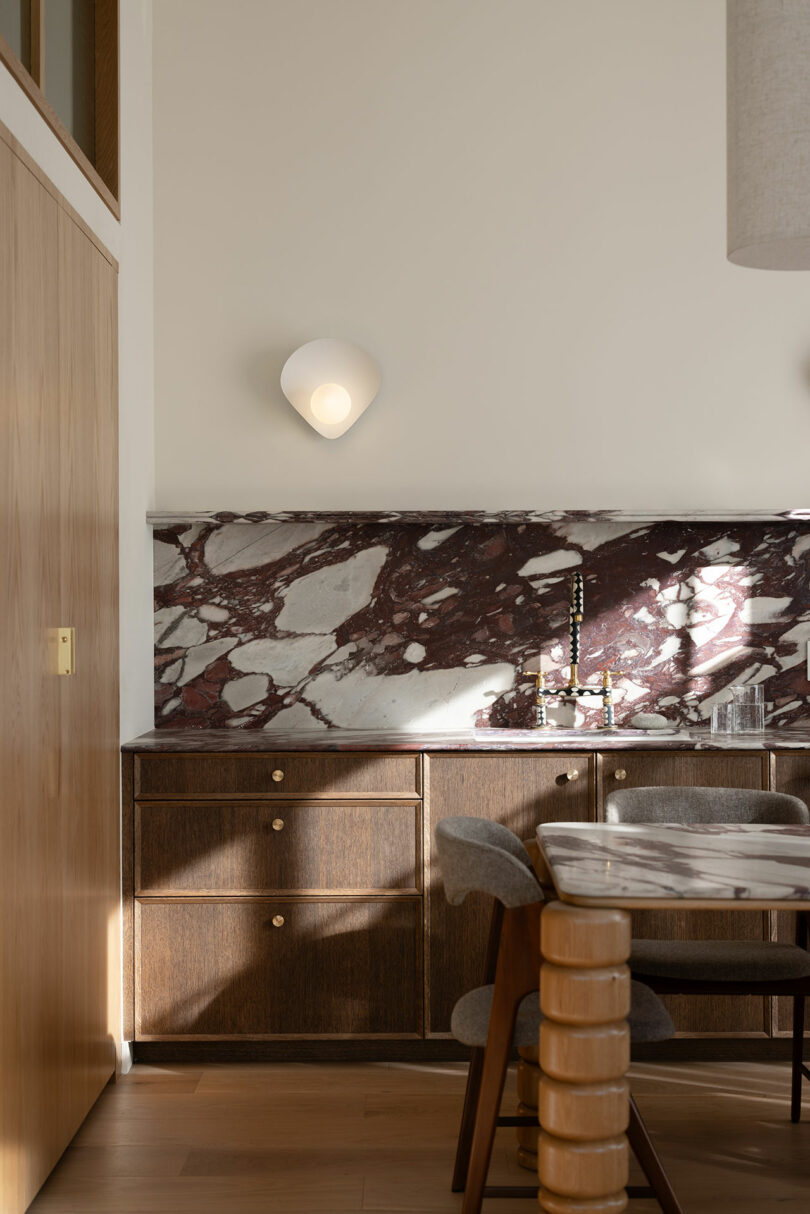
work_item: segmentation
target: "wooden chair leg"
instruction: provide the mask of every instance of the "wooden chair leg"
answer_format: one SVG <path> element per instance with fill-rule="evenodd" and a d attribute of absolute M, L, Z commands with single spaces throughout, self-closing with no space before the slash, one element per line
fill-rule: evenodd
<path fill-rule="evenodd" d="M 480 1092 L 485 1050 L 481 1048 L 474 1048 L 472 1052 L 469 1067 L 455 1162 L 451 1191 L 456 1193 L 464 1191 L 467 1179 L 474 1126 Z"/>
<path fill-rule="evenodd" d="M 795 995 L 793 1003 L 793 1038 L 792 1061 L 791 1114 L 792 1123 L 798 1123 L 801 1118 L 802 1094 L 802 1085 L 804 1069 L 803 1061 L 804 1039 L 804 1009 L 805 999 L 803 995 Z"/>
<path fill-rule="evenodd" d="M 627 1133 L 629 1144 L 645 1175 L 664 1214 L 683 1214 L 682 1208 L 673 1190 L 660 1158 L 652 1141 L 633 1097 L 630 1096 L 630 1118 Z"/>
<path fill-rule="evenodd" d="M 513 1020 L 506 1024 L 503 1017 L 497 1022 L 494 1007 L 484 1060 L 481 1084 L 471 1144 L 462 1210 L 462 1214 L 480 1214 L 483 1195 L 489 1168 L 497 1121 L 511 1048 Z"/>
<path fill-rule="evenodd" d="M 485 1051 L 461 1214 L 480 1214 L 512 1043 L 518 1006 L 524 996 L 537 988 L 539 968 L 539 928 L 540 906 L 531 906 L 506 910 L 504 915 L 487 1040 Z"/>

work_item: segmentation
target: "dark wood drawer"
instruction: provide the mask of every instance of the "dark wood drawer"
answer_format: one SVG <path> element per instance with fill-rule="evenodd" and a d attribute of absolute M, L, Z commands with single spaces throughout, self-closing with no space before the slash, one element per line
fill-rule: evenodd
<path fill-rule="evenodd" d="M 206 797 L 278 797 L 287 798 L 419 796 L 421 792 L 420 770 L 421 756 L 410 754 L 345 753 L 278 753 L 272 754 L 139 754 L 135 757 L 135 798 Z"/>
<path fill-rule="evenodd" d="M 214 1038 L 419 1036 L 421 1032 L 421 962 L 422 904 L 418 898 L 372 900 L 258 899 L 247 901 L 136 901 L 136 1037 L 140 1039 Z M 280 915 L 284 924 L 273 926 Z"/>
<path fill-rule="evenodd" d="M 603 753 L 598 756 L 597 807 L 599 818 L 603 817 L 606 797 L 615 790 L 648 786 L 701 786 L 760 789 L 768 787 L 767 754 L 750 752 L 638 751 Z"/>
<path fill-rule="evenodd" d="M 161 894 L 264 893 L 293 890 L 306 893 L 325 891 L 360 893 L 388 890 L 417 893 L 421 888 L 421 803 L 417 801 L 380 803 L 288 802 L 276 801 L 269 803 L 200 801 L 189 803 L 145 801 L 136 807 L 135 893 Z"/>

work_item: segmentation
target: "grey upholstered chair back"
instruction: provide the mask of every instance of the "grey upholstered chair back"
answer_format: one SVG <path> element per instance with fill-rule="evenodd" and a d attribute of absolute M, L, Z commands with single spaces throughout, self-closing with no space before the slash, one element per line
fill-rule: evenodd
<path fill-rule="evenodd" d="M 806 825 L 810 823 L 810 812 L 802 800 L 786 794 L 754 790 L 702 787 L 644 787 L 614 791 L 606 798 L 605 817 L 608 823 L 745 824 L 765 824 Z"/>
<path fill-rule="evenodd" d="M 436 826 L 435 839 L 446 896 L 450 904 L 459 905 L 470 892 L 482 892 L 490 895 L 508 907 L 529 905 L 543 900 L 542 890 L 534 874 L 529 854 L 519 839 L 507 827 L 485 819 L 458 816 L 443 819 Z"/>

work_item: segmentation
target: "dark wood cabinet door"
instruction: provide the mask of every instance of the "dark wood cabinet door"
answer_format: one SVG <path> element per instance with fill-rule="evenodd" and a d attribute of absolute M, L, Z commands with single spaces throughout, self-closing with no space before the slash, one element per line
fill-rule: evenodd
<path fill-rule="evenodd" d="M 651 786 L 699 786 L 753 788 L 767 788 L 767 755 L 749 752 L 706 752 L 654 751 L 602 753 L 599 757 L 599 770 L 597 779 L 599 816 L 603 817 L 606 798 L 615 789 Z M 645 911 L 633 913 L 633 932 L 636 937 L 650 939 L 767 939 L 769 917 L 760 912 L 696 911 L 692 912 Z M 678 1031 L 685 1034 L 760 1035 L 769 1032 L 769 1010 L 766 999 L 735 996 L 672 996 L 665 999 Z"/>
<path fill-rule="evenodd" d="M 772 754 L 772 790 L 796 796 L 810 806 L 810 755 L 791 752 Z M 773 912 L 771 919 L 771 929 L 773 938 L 785 943 L 794 943 L 796 939 L 796 914 L 789 912 Z M 774 1034 L 781 1036 L 792 1035 L 792 998 L 774 998 Z M 807 1024 L 805 1036 L 810 1035 L 810 1024 Z"/>
<path fill-rule="evenodd" d="M 768 787 L 767 755 L 761 752 L 685 751 L 617 751 L 599 754 L 597 761 L 597 817 L 604 818 L 605 801 L 611 792 L 622 789 L 651 786 L 697 786 L 760 789 Z"/>
<path fill-rule="evenodd" d="M 430 832 L 431 850 L 428 890 L 428 998 L 430 1035 L 449 1033 L 451 1011 L 459 996 L 481 983 L 492 900 L 482 895 L 470 895 L 461 906 L 450 906 L 445 900 L 433 842 L 434 826 L 444 817 L 459 815 L 485 818 L 503 823 L 521 838 L 532 838 L 539 822 L 588 820 L 592 803 L 592 758 L 586 754 L 467 754 L 426 756 L 426 829 Z"/>
<path fill-rule="evenodd" d="M 179 899 L 137 902 L 136 909 L 139 958 L 136 974 L 136 1036 L 139 1040 L 224 1038 L 418 1036 L 421 1032 L 421 898 L 390 898 L 373 900 L 271 899 L 186 901 Z"/>
<path fill-rule="evenodd" d="M 136 894 L 185 894 L 272 893 L 276 891 L 370 893 L 385 890 L 417 894 L 421 889 L 421 802 L 413 801 L 337 803 L 333 801 L 307 802 L 142 802 L 137 805 L 135 858 Z"/>

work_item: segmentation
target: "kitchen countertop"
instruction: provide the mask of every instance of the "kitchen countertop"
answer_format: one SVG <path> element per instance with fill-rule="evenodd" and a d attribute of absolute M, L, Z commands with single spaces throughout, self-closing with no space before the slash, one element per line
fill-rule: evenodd
<path fill-rule="evenodd" d="M 321 729 L 294 731 L 250 730 L 152 730 L 124 744 L 121 750 L 171 753 L 313 751 L 605 751 L 649 749 L 758 751 L 810 749 L 810 730 L 809 726 L 769 729 L 755 735 L 712 735 L 708 728 L 666 731 L 617 730 L 613 732 L 596 730 L 513 730 L 488 728 L 457 731 L 411 732 L 385 730 Z"/>

